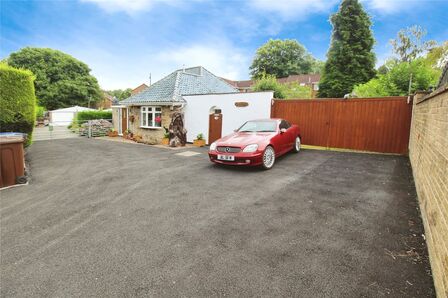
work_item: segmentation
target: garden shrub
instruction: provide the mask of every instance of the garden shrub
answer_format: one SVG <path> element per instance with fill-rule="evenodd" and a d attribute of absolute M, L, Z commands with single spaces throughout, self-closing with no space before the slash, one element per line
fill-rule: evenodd
<path fill-rule="evenodd" d="M 110 111 L 82 111 L 77 113 L 75 119 L 79 122 L 90 120 L 102 119 L 107 120 L 111 120 L 112 118 L 112 112 Z"/>
<path fill-rule="evenodd" d="M 27 146 L 31 144 L 32 138 L 32 134 L 35 123 L 36 115 L 35 113 L 36 101 L 34 86 L 34 80 L 35 78 L 32 72 L 28 70 L 18 69 L 14 68 L 3 63 L 0 63 L 0 132 L 19 132 L 29 134 L 25 145 Z"/>
<path fill-rule="evenodd" d="M 263 73 L 260 78 L 256 80 L 254 85 L 253 88 L 254 91 L 274 91 L 274 98 L 281 99 L 286 98 L 284 89 L 286 88 L 281 84 L 279 83 L 278 82 L 275 76 L 264 73 Z"/>
<path fill-rule="evenodd" d="M 42 106 L 37 105 L 35 109 L 36 118 L 39 119 L 44 118 L 44 115 L 46 111 L 44 107 Z"/>

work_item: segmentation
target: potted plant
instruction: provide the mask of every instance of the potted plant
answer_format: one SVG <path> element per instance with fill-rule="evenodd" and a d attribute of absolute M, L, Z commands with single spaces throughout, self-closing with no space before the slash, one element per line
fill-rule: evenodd
<path fill-rule="evenodd" d="M 118 136 L 118 132 L 113 128 L 109 130 L 107 134 L 109 137 L 116 137 Z"/>
<path fill-rule="evenodd" d="M 165 133 L 164 131 L 164 136 L 161 142 L 162 145 L 167 145 L 169 144 L 169 140 L 170 134 L 168 129 L 164 127 Z"/>
<path fill-rule="evenodd" d="M 133 136 L 132 132 L 128 129 L 124 131 L 123 134 L 123 138 L 127 139 L 131 139 L 132 141 Z"/>
<path fill-rule="evenodd" d="M 205 146 L 205 142 L 204 137 L 202 133 L 200 133 L 196 136 L 198 137 L 193 141 L 193 145 L 198 147 L 202 147 Z"/>

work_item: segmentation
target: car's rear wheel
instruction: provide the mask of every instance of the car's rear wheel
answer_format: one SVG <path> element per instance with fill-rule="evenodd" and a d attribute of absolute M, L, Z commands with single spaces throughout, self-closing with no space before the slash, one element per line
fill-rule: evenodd
<path fill-rule="evenodd" d="M 297 153 L 300 151 L 301 147 L 301 141 L 299 136 L 297 136 L 294 144 L 293 151 Z"/>
<path fill-rule="evenodd" d="M 271 146 L 267 146 L 263 154 L 263 162 L 262 164 L 263 168 L 267 170 L 272 168 L 275 162 L 275 151 L 273 147 Z"/>

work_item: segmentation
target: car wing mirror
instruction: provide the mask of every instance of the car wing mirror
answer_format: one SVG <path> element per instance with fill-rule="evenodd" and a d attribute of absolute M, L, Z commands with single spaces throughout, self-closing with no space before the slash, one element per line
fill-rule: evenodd
<path fill-rule="evenodd" d="M 280 133 L 284 133 L 288 130 L 285 128 L 281 128 L 280 131 Z"/>
<path fill-rule="evenodd" d="M 235 129 L 232 131 L 237 132 L 238 132 L 238 129 Z"/>

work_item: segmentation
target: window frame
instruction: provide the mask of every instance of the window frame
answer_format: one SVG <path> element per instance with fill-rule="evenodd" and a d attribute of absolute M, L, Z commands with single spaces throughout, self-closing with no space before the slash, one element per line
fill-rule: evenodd
<path fill-rule="evenodd" d="M 162 107 L 160 106 L 141 106 L 140 109 L 140 128 L 157 129 L 162 129 L 163 127 L 161 122 L 160 121 L 160 126 L 155 126 L 155 119 L 157 114 L 160 114 L 160 118 L 162 119 Z M 149 125 L 149 115 L 152 115 L 152 119 L 151 123 L 154 125 Z M 142 124 L 144 124 L 144 120 L 146 121 L 145 125 Z"/>
<path fill-rule="evenodd" d="M 283 129 L 282 128 L 288 129 L 292 126 L 291 125 L 289 122 L 285 120 L 281 120 L 279 124 L 279 130 Z"/>

